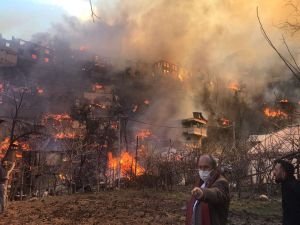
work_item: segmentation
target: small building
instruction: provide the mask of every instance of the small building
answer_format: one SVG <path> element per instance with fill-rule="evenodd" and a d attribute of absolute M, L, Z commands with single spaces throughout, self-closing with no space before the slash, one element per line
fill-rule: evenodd
<path fill-rule="evenodd" d="M 0 67 L 12 67 L 17 65 L 17 58 L 18 60 L 17 53 L 15 51 L 7 47 L 0 47 Z"/>
<path fill-rule="evenodd" d="M 197 148 L 201 147 L 202 141 L 203 138 L 207 137 L 207 122 L 208 122 L 203 116 L 201 112 L 193 112 L 193 117 L 191 118 L 186 119 L 182 120 L 183 132 L 183 136 L 184 136 L 186 140 L 186 144 L 193 148 Z"/>

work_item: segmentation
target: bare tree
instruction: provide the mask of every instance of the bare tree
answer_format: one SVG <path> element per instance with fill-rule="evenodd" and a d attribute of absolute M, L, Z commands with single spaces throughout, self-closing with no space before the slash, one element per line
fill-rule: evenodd
<path fill-rule="evenodd" d="M 38 134 L 37 127 L 35 124 L 20 119 L 20 116 L 23 104 L 24 96 L 24 92 L 18 94 L 18 96 L 14 96 L 13 101 L 13 110 L 11 115 L 11 119 L 6 122 L 10 122 L 9 133 L 9 143 L 5 155 L 2 160 L 2 164 L 5 168 L 5 177 L 7 178 L 4 184 L 4 189 L 3 193 L 4 205 L 6 208 L 8 197 L 8 186 L 12 171 L 14 170 L 16 163 L 16 143 L 23 139 L 28 139 L 29 136 L 33 134 Z"/>

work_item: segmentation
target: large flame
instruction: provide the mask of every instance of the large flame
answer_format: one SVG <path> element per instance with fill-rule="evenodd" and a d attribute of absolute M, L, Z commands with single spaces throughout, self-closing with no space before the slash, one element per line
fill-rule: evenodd
<path fill-rule="evenodd" d="M 142 175 L 145 171 L 145 169 L 138 163 L 136 161 L 134 157 L 130 155 L 130 153 L 126 151 L 124 151 L 121 153 L 121 157 L 113 157 L 111 152 L 108 153 L 108 168 L 111 169 L 115 170 L 118 169 L 119 164 L 121 167 L 121 176 L 123 177 L 127 177 L 131 174 L 135 174 L 135 168 L 136 170 L 136 175 Z"/>
<path fill-rule="evenodd" d="M 10 143 L 10 139 L 11 138 L 7 137 L 0 143 L 0 158 L 3 158 L 5 154 L 8 149 Z M 18 147 L 17 148 L 22 150 L 23 151 L 27 151 L 31 149 L 29 144 L 25 142 L 22 142 L 16 141 L 15 140 L 14 145 Z M 16 153 L 16 157 L 19 158 L 23 157 L 22 156 L 22 154 L 20 153 Z"/>
<path fill-rule="evenodd" d="M 286 118 L 289 116 L 286 113 L 278 109 L 272 109 L 268 107 L 264 109 L 264 113 L 267 117 L 274 118 Z"/>

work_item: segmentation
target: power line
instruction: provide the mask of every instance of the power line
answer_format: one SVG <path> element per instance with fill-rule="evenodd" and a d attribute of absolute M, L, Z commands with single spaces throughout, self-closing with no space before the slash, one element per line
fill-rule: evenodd
<path fill-rule="evenodd" d="M 153 124 L 145 122 L 132 119 L 127 119 L 130 121 L 143 124 L 151 126 L 166 128 L 175 129 L 182 129 L 183 127 L 168 126 L 163 125 Z"/>
<path fill-rule="evenodd" d="M 150 126 L 159 127 L 173 129 L 184 129 L 184 127 L 172 126 L 168 126 L 164 125 L 152 124 L 147 122 L 131 119 L 127 119 L 130 121 L 143 124 Z M 233 127 L 233 125 L 229 125 L 225 127 L 219 126 L 214 126 L 210 125 L 207 127 L 213 127 L 226 129 L 227 128 Z"/>

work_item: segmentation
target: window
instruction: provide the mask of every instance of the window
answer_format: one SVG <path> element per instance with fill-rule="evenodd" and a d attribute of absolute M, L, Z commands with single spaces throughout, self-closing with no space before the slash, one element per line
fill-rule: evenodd
<path fill-rule="evenodd" d="M 8 42 L 6 42 L 6 47 L 10 47 L 10 43 Z"/>

